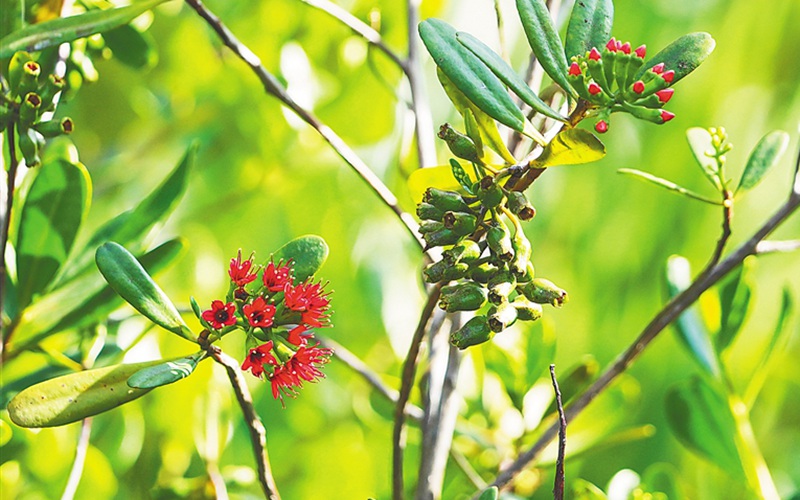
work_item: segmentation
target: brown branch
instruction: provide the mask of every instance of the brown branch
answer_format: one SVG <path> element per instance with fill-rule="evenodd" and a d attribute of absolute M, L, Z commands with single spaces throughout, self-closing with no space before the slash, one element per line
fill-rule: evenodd
<path fill-rule="evenodd" d="M 272 474 L 266 444 L 266 430 L 254 407 L 252 398 L 243 375 L 236 360 L 221 351 L 218 347 L 212 345 L 207 347 L 208 355 L 224 367 L 227 373 L 248 428 L 257 465 L 259 481 L 266 498 L 270 500 L 281 500 Z"/>
<path fill-rule="evenodd" d="M 555 365 L 551 363 L 550 368 L 551 381 L 554 389 L 559 419 L 559 442 L 553 493 L 554 495 L 554 500 L 563 500 L 564 496 L 565 476 L 564 465 L 566 442 L 566 432 L 567 424 L 562 403 L 562 399 L 555 372 Z"/>
<path fill-rule="evenodd" d="M 417 233 L 418 225 L 412 215 L 402 209 L 395 195 L 352 149 L 329 127 L 318 119 L 312 112 L 307 110 L 294 101 L 283 86 L 262 64 L 259 58 L 231 32 L 224 23 L 199 0 L 185 0 L 187 4 L 199 14 L 215 32 L 225 45 L 231 49 L 241 60 L 245 62 L 258 77 L 267 93 L 274 96 L 320 134 L 336 152 L 368 185 L 388 208 L 394 212 L 420 247 L 424 247 L 424 242 Z"/>

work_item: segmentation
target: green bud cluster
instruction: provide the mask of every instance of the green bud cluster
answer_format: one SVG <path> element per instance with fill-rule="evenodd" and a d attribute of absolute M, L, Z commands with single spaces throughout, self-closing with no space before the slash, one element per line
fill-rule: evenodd
<path fill-rule="evenodd" d="M 64 89 L 65 81 L 54 75 L 43 75 L 39 64 L 26 52 L 18 52 L 12 57 L 9 67 L 9 87 L 7 92 L 0 94 L 0 131 L 14 128 L 17 134 L 17 145 L 28 167 L 35 167 L 41 164 L 40 153 L 45 143 L 45 139 L 71 133 L 74 127 L 73 121 L 69 118 L 44 120 L 44 113 L 55 112 L 56 104 L 55 96 Z"/>

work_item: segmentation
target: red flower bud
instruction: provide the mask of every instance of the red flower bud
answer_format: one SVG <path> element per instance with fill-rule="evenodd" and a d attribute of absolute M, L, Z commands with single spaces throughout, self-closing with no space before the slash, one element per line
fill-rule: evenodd
<path fill-rule="evenodd" d="M 661 103 L 667 103 L 672 97 L 675 89 L 669 88 L 658 91 L 658 92 L 655 93 Z"/>
<path fill-rule="evenodd" d="M 625 54 L 630 54 L 631 52 L 631 45 L 629 42 L 625 42 L 620 48 L 621 51 Z"/>
<path fill-rule="evenodd" d="M 634 51 L 635 55 L 642 59 L 644 59 L 646 54 L 646 47 L 645 45 L 641 45 Z"/>
<path fill-rule="evenodd" d="M 663 73 L 664 69 L 664 63 L 661 63 L 657 64 L 651 68 L 654 73 L 659 74 Z"/>
<path fill-rule="evenodd" d="M 641 94 L 644 90 L 645 86 L 644 84 L 640 79 L 633 84 L 633 91 L 637 94 Z"/>
<path fill-rule="evenodd" d="M 617 50 L 617 43 L 618 43 L 614 37 L 612 37 L 606 45 L 607 49 L 612 52 L 616 52 Z"/>
<path fill-rule="evenodd" d="M 588 92 L 592 95 L 596 95 L 600 93 L 601 93 L 602 89 L 601 88 L 597 83 L 593 82 L 589 84 L 588 88 Z"/>
<path fill-rule="evenodd" d="M 622 47 L 623 45 L 621 41 L 616 41 L 616 47 L 617 51 L 623 50 L 622 49 Z"/>
<path fill-rule="evenodd" d="M 660 116 L 661 116 L 662 121 L 665 122 L 672 120 L 675 116 L 676 115 L 666 110 L 662 111 Z"/>
<path fill-rule="evenodd" d="M 589 59 L 596 61 L 598 61 L 601 59 L 601 55 L 599 51 L 595 48 L 592 48 L 589 54 Z"/>
<path fill-rule="evenodd" d="M 666 72 L 665 72 L 661 75 L 664 80 L 668 83 L 671 83 L 674 79 L 675 74 L 674 70 L 670 70 Z"/>
<path fill-rule="evenodd" d="M 599 133 L 606 133 L 608 129 L 608 123 L 604 120 L 599 120 L 595 125 L 595 130 Z"/>
<path fill-rule="evenodd" d="M 581 70 L 580 67 L 577 62 L 573 62 L 570 67 L 568 73 L 571 76 L 577 76 L 581 74 Z"/>

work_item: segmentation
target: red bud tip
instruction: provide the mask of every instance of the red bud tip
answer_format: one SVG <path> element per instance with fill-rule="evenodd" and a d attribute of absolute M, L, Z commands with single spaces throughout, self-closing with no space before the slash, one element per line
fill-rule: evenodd
<path fill-rule="evenodd" d="M 623 50 L 622 49 L 622 47 L 623 45 L 621 41 L 616 41 L 616 47 L 617 51 Z"/>
<path fill-rule="evenodd" d="M 618 43 L 614 37 L 612 37 L 606 45 L 606 49 L 607 49 L 612 52 L 616 52 L 617 51 Z"/>
<path fill-rule="evenodd" d="M 580 67 L 577 62 L 573 62 L 570 67 L 568 73 L 571 76 L 577 76 L 581 74 L 581 70 Z"/>
<path fill-rule="evenodd" d="M 667 103 L 672 97 L 675 89 L 669 88 L 658 91 L 658 92 L 655 93 L 661 103 Z"/>
<path fill-rule="evenodd" d="M 631 52 L 631 45 L 629 42 L 625 42 L 620 48 L 621 51 L 625 54 L 630 54 Z"/>
<path fill-rule="evenodd" d="M 588 87 L 588 91 L 591 95 L 595 95 L 599 94 L 602 90 L 600 86 L 597 83 L 594 82 L 590 83 Z"/>
<path fill-rule="evenodd" d="M 664 123 L 672 120 L 675 116 L 676 115 L 666 110 L 662 111 L 660 117 L 661 115 L 662 123 Z"/>
<path fill-rule="evenodd" d="M 635 55 L 642 59 L 644 59 L 646 54 L 646 47 L 645 45 L 641 45 L 634 51 Z"/>
<path fill-rule="evenodd" d="M 664 80 L 668 83 L 671 83 L 674 79 L 675 74 L 674 70 L 670 70 L 666 72 L 665 72 L 661 75 Z"/>
<path fill-rule="evenodd" d="M 652 67 L 652 71 L 657 74 L 659 74 L 663 73 L 664 69 L 664 63 L 660 63 Z"/>
<path fill-rule="evenodd" d="M 644 90 L 645 86 L 643 82 L 641 80 L 637 81 L 633 84 L 633 91 L 637 94 L 641 94 Z"/>
<path fill-rule="evenodd" d="M 604 120 L 599 120 L 595 125 L 595 130 L 599 133 L 606 133 L 608 129 L 608 123 Z"/>
<path fill-rule="evenodd" d="M 601 55 L 599 51 L 595 48 L 592 48 L 589 54 L 589 59 L 596 61 L 598 61 L 601 59 Z"/>

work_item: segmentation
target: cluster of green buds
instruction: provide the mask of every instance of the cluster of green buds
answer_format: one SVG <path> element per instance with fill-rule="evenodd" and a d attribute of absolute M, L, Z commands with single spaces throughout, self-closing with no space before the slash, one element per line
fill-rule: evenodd
<path fill-rule="evenodd" d="M 63 79 L 53 74 L 43 76 L 41 66 L 26 52 L 17 52 L 11 60 L 9 67 L 9 87 L 7 91 L 0 93 L 0 132 L 14 127 L 17 133 L 17 145 L 28 167 L 35 167 L 41 165 L 40 152 L 44 145 L 45 139 L 73 132 L 74 124 L 70 118 L 52 119 L 44 119 L 44 115 L 55 111 L 56 105 L 55 97 L 64 87 L 65 83 Z"/>
<path fill-rule="evenodd" d="M 645 71 L 639 76 L 646 52 L 644 44 L 634 50 L 629 42 L 623 43 L 612 37 L 601 52 L 596 47 L 582 56 L 574 56 L 568 72 L 568 81 L 582 98 L 598 109 L 595 130 L 600 133 L 604 133 L 608 130 L 610 113 L 619 111 L 626 112 L 638 118 L 658 124 L 662 124 L 674 118 L 674 114 L 661 108 L 671 99 L 674 91 L 670 86 L 675 78 L 675 71 L 666 69 L 663 63 L 657 64 Z"/>
<path fill-rule="evenodd" d="M 422 221 L 420 229 L 427 248 L 444 247 L 441 260 L 430 265 L 422 273 L 427 283 L 456 282 L 442 287 L 438 306 L 448 312 L 477 311 L 477 314 L 451 335 L 450 342 L 460 349 L 485 342 L 517 321 L 534 321 L 542 317 L 542 303 L 560 307 L 567 299 L 567 293 L 548 280 L 535 278 L 531 245 L 521 226 L 520 221 L 529 220 L 535 215 L 535 210 L 522 192 L 506 190 L 498 181 L 499 176 L 486 175 L 468 190 L 475 195 L 463 195 L 458 192 L 429 188 L 417 208 L 417 214 Z"/>

